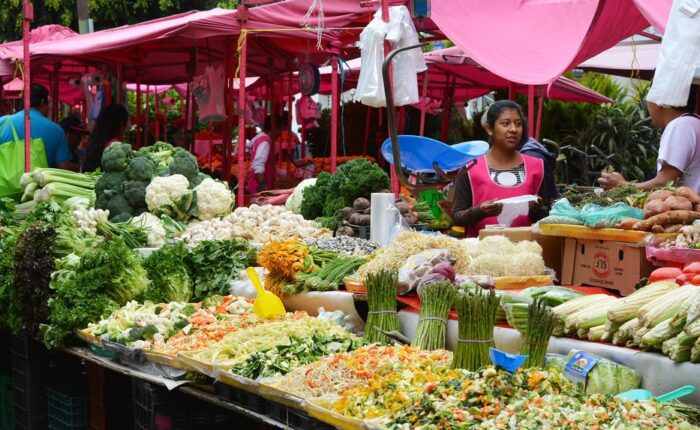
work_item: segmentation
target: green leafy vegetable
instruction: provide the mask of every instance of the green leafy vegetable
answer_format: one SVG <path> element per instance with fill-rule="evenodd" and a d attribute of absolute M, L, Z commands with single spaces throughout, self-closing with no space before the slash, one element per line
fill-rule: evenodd
<path fill-rule="evenodd" d="M 151 284 L 142 298 L 157 303 L 167 303 L 175 301 L 180 302 L 188 302 L 192 295 L 192 283 L 187 268 L 187 264 L 189 253 L 183 242 L 179 242 L 174 245 L 166 245 L 157 250 L 147 257 L 143 263 L 145 269 L 151 282 Z"/>
<path fill-rule="evenodd" d="M 229 295 L 230 281 L 238 277 L 239 272 L 248 266 L 248 246 L 246 242 L 241 240 L 222 240 L 218 241 L 210 240 L 201 242 L 190 254 L 189 263 L 190 276 L 194 286 L 194 299 L 202 300 L 212 295 Z"/>

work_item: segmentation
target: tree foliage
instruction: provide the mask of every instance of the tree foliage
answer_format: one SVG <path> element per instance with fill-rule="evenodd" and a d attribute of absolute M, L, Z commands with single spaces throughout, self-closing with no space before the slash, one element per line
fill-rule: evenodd
<path fill-rule="evenodd" d="M 206 10 L 216 7 L 233 8 L 237 6 L 238 0 L 144 0 L 124 1 L 102 0 L 88 0 L 90 15 L 94 22 L 95 31 L 127 24 L 132 24 L 184 12 L 192 10 Z M 76 0 L 33 0 L 34 12 L 33 28 L 49 24 L 59 24 L 77 30 L 78 25 Z M 22 37 L 22 0 L 4 0 L 3 5 L 0 9 L 0 41 L 8 41 L 17 40 Z"/>

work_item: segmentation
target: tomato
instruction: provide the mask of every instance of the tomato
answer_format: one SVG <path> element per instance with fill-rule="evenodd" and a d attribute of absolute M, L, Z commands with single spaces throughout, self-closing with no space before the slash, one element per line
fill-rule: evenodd
<path fill-rule="evenodd" d="M 690 282 L 693 285 L 700 285 L 700 274 L 698 274 L 693 277 Z"/>
<path fill-rule="evenodd" d="M 692 279 L 697 275 L 693 273 L 686 273 L 679 276 L 675 279 L 675 281 L 678 285 L 682 286 L 690 283 Z"/>
<path fill-rule="evenodd" d="M 651 283 L 666 280 L 674 280 L 679 276 L 683 274 L 682 270 L 678 268 L 672 267 L 663 267 L 665 268 L 660 268 L 653 271 L 650 276 L 649 280 Z"/>
<path fill-rule="evenodd" d="M 689 263 L 684 267 L 683 272 L 686 273 L 700 274 L 700 261 L 697 261 Z"/>

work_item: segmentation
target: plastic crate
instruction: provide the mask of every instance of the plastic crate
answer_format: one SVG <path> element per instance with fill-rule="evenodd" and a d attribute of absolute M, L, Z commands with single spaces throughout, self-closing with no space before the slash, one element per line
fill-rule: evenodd
<path fill-rule="evenodd" d="M 10 354 L 4 353 L 0 355 L 0 375 L 11 375 L 11 363 Z M 4 329 L 0 329 L 0 351 L 10 351 L 10 344 L 12 336 L 10 332 Z"/>
<path fill-rule="evenodd" d="M 335 427 L 320 421 L 304 412 L 300 411 L 296 409 L 287 407 L 277 403 L 271 403 L 266 415 L 285 425 L 289 428 L 297 430 L 333 430 Z"/>
<path fill-rule="evenodd" d="M 14 405 L 12 383 L 12 378 L 8 375 L 0 375 L 0 430 L 14 430 Z"/>
<path fill-rule="evenodd" d="M 235 427 L 237 422 L 234 418 L 234 414 L 229 411 L 183 394 L 179 393 L 173 393 L 174 402 L 173 406 L 172 423 L 173 430 L 197 430 L 201 429 L 216 430 L 228 430 Z"/>
<path fill-rule="evenodd" d="M 12 336 L 10 343 L 10 351 L 12 370 L 12 376 L 15 422 L 15 429 L 22 430 L 47 429 L 47 406 L 46 387 L 52 355 L 41 343 L 29 338 Z"/>
<path fill-rule="evenodd" d="M 140 380 L 132 379 L 132 398 L 134 421 L 134 428 L 137 430 L 151 430 L 167 428 L 171 428 L 170 408 L 168 392 L 162 387 Z"/>
<path fill-rule="evenodd" d="M 54 388 L 47 388 L 48 430 L 87 430 L 89 426 L 88 409 L 88 398 L 82 393 L 70 393 Z"/>
<path fill-rule="evenodd" d="M 264 398 L 260 396 L 238 388 L 218 382 L 214 382 L 214 392 L 221 400 L 241 406 L 249 410 L 263 414 L 265 414 L 269 402 Z"/>
<path fill-rule="evenodd" d="M 85 362 L 85 372 L 88 380 L 89 388 L 89 426 L 90 430 L 106 430 L 105 396 L 106 394 L 105 387 L 105 374 L 106 370 L 102 367 L 92 362 Z"/>

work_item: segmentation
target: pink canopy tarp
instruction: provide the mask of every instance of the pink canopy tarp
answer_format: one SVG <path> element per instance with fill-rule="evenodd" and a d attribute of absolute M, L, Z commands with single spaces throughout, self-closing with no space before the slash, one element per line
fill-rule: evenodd
<path fill-rule="evenodd" d="M 486 2 L 481 0 L 433 0 L 432 5 L 432 19 L 442 32 L 476 62 L 492 72 L 512 82 L 536 85 L 549 83 L 568 70 L 623 40 L 649 27 L 651 18 L 657 26 L 663 19 L 664 10 L 670 9 L 671 0 L 559 0 L 555 1 L 531 0 L 503 0 Z"/>

